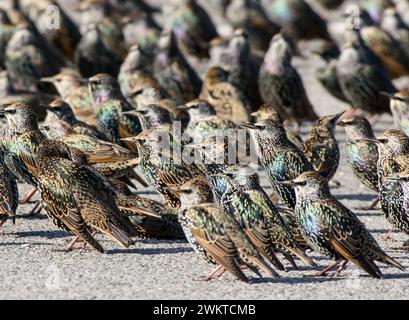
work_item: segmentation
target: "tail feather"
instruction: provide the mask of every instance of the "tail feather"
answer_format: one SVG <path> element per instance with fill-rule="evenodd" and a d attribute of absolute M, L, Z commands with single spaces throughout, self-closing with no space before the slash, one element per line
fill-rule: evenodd
<path fill-rule="evenodd" d="M 279 278 L 280 277 L 278 273 L 275 271 L 260 257 L 252 256 L 254 257 L 248 257 L 246 262 L 252 265 L 257 267 L 262 270 L 267 274 L 275 278 Z"/>
<path fill-rule="evenodd" d="M 124 231 L 112 224 L 109 225 L 110 229 L 110 230 L 99 229 L 100 232 L 106 235 L 115 241 L 120 245 L 127 248 L 128 247 L 132 244 L 133 244 L 133 242 L 126 233 L 125 231 Z"/>
<path fill-rule="evenodd" d="M 312 267 L 316 267 L 317 265 L 312 259 L 299 249 L 297 248 L 293 248 L 289 247 L 286 249 L 299 258 L 303 263 Z"/>

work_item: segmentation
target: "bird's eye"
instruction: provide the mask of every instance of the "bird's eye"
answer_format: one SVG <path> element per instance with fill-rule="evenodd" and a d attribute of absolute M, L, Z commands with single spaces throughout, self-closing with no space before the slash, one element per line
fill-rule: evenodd
<path fill-rule="evenodd" d="M 297 184 L 301 186 L 306 186 L 307 184 L 307 182 L 306 181 L 302 181 Z"/>
<path fill-rule="evenodd" d="M 10 114 L 15 114 L 16 113 L 16 109 L 9 109 L 5 111 Z"/>

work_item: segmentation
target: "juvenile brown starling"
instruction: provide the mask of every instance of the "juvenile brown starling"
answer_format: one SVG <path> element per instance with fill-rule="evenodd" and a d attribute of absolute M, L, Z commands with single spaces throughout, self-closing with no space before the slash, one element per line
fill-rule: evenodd
<path fill-rule="evenodd" d="M 182 200 L 182 207 L 179 213 L 179 220 L 185 232 L 187 239 L 197 253 L 201 254 L 208 262 L 219 265 L 220 266 L 205 279 L 208 280 L 218 276 L 226 270 L 230 272 L 241 281 L 248 282 L 248 279 L 241 269 L 242 264 L 248 267 L 258 274 L 258 269 L 262 270 L 271 276 L 278 277 L 277 273 L 267 265 L 257 250 L 250 241 L 235 219 L 213 203 L 209 203 L 209 193 L 203 193 L 203 184 L 194 180 L 186 183 L 178 189 Z"/>
<path fill-rule="evenodd" d="M 270 44 L 270 47 L 265 56 L 263 64 L 260 69 L 259 80 L 260 93 L 265 103 L 276 106 L 277 110 L 284 120 L 290 120 L 295 121 L 299 126 L 303 120 L 314 121 L 317 117 L 308 98 L 301 78 L 295 68 L 291 65 L 292 53 L 289 44 L 281 34 L 274 36 Z"/>
<path fill-rule="evenodd" d="M 104 251 L 102 247 L 92 235 L 96 232 L 101 233 L 109 237 L 125 248 L 133 243 L 129 236 L 134 233 L 132 224 L 126 218 L 122 217 L 115 202 L 115 195 L 112 189 L 100 176 L 86 166 L 86 157 L 77 149 L 67 147 L 64 143 L 50 140 L 45 140 L 40 146 L 37 156 L 39 186 L 47 214 L 56 226 L 70 232 L 100 252 Z"/>
<path fill-rule="evenodd" d="M 356 177 L 366 186 L 372 190 L 378 193 L 379 191 L 378 183 L 379 179 L 377 171 L 377 164 L 379 156 L 377 145 L 364 139 L 375 139 L 371 126 L 368 120 L 361 116 L 352 116 L 344 119 L 338 122 L 338 125 L 344 127 L 347 139 L 345 147 L 345 152 L 348 163 Z M 379 201 L 378 196 L 374 203 L 368 208 L 373 209 L 376 204 Z"/>
<path fill-rule="evenodd" d="M 379 93 L 383 91 L 394 93 L 396 90 L 390 79 L 380 70 L 373 65 L 369 64 L 367 59 L 361 54 L 356 47 L 351 44 L 347 44 L 343 49 L 337 64 L 337 68 L 338 78 L 343 92 L 353 108 L 361 109 L 371 114 L 377 114 L 389 111 L 389 100 Z"/>
<path fill-rule="evenodd" d="M 316 172 L 310 172 L 305 172 L 296 179 L 284 183 L 295 187 L 297 200 L 295 211 L 299 218 L 303 236 L 314 251 L 315 251 L 336 261 L 331 266 L 318 273 L 318 275 L 323 275 L 343 261 L 342 269 L 349 262 L 353 263 L 375 278 L 381 278 L 382 274 L 379 268 L 375 263 L 375 260 L 398 268 L 404 270 L 403 266 L 384 252 L 357 216 L 331 195 L 327 182 L 328 180 L 324 178 Z"/>
<path fill-rule="evenodd" d="M 207 101 L 214 106 L 217 115 L 224 118 L 228 118 L 235 122 L 249 122 L 249 113 L 251 109 L 250 104 L 241 90 L 227 81 L 227 72 L 218 67 L 213 67 L 208 69 L 205 75 L 201 92 L 199 98 Z"/>
<path fill-rule="evenodd" d="M 227 191 L 223 196 L 221 201 L 226 211 L 237 219 L 249 238 L 262 254 L 264 258 L 271 262 L 278 268 L 282 265 L 275 256 L 274 252 L 281 252 L 296 268 L 296 265 L 291 255 L 295 255 L 308 265 L 315 266 L 315 263 L 306 255 L 292 236 L 291 232 L 269 198 L 260 185 L 259 178 L 256 172 L 247 166 L 241 165 L 237 165 L 229 168 L 225 174 L 227 177 L 229 187 Z"/>
<path fill-rule="evenodd" d="M 284 128 L 281 123 L 270 119 L 262 121 L 253 125 L 251 124 L 243 124 L 243 126 L 252 130 L 252 134 L 258 148 L 258 153 L 259 159 L 267 174 L 275 192 L 282 202 L 290 208 L 294 208 L 296 202 L 294 189 L 290 186 L 287 186 L 279 183 L 280 181 L 291 180 L 296 178 L 302 173 L 306 171 L 311 171 L 313 167 L 301 150 L 288 139 Z"/>
<path fill-rule="evenodd" d="M 331 180 L 335 174 L 339 164 L 340 156 L 338 143 L 334 135 L 336 126 L 339 119 L 344 113 L 345 111 L 334 115 L 324 116 L 318 119 L 313 126 L 310 131 L 309 137 L 305 141 L 301 147 L 301 150 L 312 165 L 314 170 L 322 175 L 326 179 Z"/>

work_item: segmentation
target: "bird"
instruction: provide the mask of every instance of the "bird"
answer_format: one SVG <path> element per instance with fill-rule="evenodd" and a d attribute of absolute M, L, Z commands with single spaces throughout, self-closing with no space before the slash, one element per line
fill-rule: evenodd
<path fill-rule="evenodd" d="M 343 4 L 344 0 L 318 0 L 317 2 L 323 7 L 328 10 L 334 10 L 341 6 Z"/>
<path fill-rule="evenodd" d="M 331 180 L 337 171 L 340 159 L 340 153 L 338 143 L 335 137 L 335 129 L 338 121 L 346 111 L 321 117 L 313 124 L 308 137 L 301 146 L 301 151 L 304 153 L 308 160 L 312 165 L 314 170 L 322 175 L 326 179 Z"/>
<path fill-rule="evenodd" d="M 154 128 L 145 130 L 136 136 L 123 139 L 129 140 L 137 144 L 140 159 L 139 166 L 144 176 L 150 185 L 154 187 L 163 197 L 166 204 L 174 208 L 180 208 L 180 203 L 179 194 L 173 190 L 187 181 L 194 178 L 196 174 L 201 174 L 199 170 L 192 163 L 191 165 L 184 163 L 182 159 L 177 158 L 178 143 L 170 132 L 161 128 Z"/>
<path fill-rule="evenodd" d="M 96 116 L 95 118 L 96 111 L 93 105 L 87 82 L 83 80 L 79 74 L 75 71 L 70 69 L 66 69 L 50 77 L 44 77 L 40 80 L 44 82 L 52 83 L 55 87 L 62 100 L 69 104 L 72 108 L 74 113 L 79 120 L 85 121 L 91 125 L 96 125 Z"/>
<path fill-rule="evenodd" d="M 119 55 L 104 43 L 102 37 L 99 25 L 92 23 L 87 26 L 87 27 L 79 43 L 76 48 L 74 59 L 76 65 L 77 65 L 82 76 L 88 78 L 93 76 L 98 73 L 107 73 L 114 77 L 118 75 L 122 59 Z"/>
<path fill-rule="evenodd" d="M 53 140 L 44 140 L 41 144 L 37 155 L 38 175 L 38 184 L 41 191 L 42 200 L 45 204 L 46 212 L 50 219 L 56 226 L 72 233 L 77 237 L 100 252 L 104 252 L 103 248 L 93 235 L 97 232 L 109 237 L 123 247 L 127 247 L 133 243 L 130 237 L 134 234 L 133 226 L 126 218 L 121 215 L 115 201 L 115 194 L 107 182 L 87 166 L 86 156 L 78 149 L 70 148 L 62 142 Z"/>
<path fill-rule="evenodd" d="M 391 7 L 383 12 L 382 20 L 380 25 L 382 29 L 390 34 L 396 41 L 400 43 L 403 49 L 409 50 L 409 29 L 408 25 L 404 22 L 399 14 L 395 8 Z"/>
<path fill-rule="evenodd" d="M 123 96 L 118 83 L 110 74 L 101 73 L 89 78 L 88 81 L 94 108 L 98 108 L 96 115 L 98 130 L 104 134 L 112 142 L 119 144 L 124 143 L 119 139 L 137 135 L 137 134 L 141 132 L 141 125 L 138 117 L 130 114 L 124 114 L 124 112 L 134 110 L 134 108 L 128 100 Z M 136 149 L 130 142 L 125 145 L 132 150 Z"/>
<path fill-rule="evenodd" d="M 393 93 L 397 91 L 390 79 L 380 70 L 370 64 L 354 45 L 347 43 L 343 48 L 337 64 L 337 72 L 340 85 L 344 94 L 350 103 L 351 107 L 362 110 L 372 115 L 382 113 L 389 112 L 389 103 L 388 99 L 379 93 L 383 91 Z"/>
<path fill-rule="evenodd" d="M 41 142 L 46 139 L 45 135 L 39 130 L 36 114 L 32 110 L 31 106 L 25 103 L 18 102 L 1 109 L 0 116 L 6 117 L 8 124 L 8 134 L 10 138 L 5 147 L 4 161 L 9 170 L 13 173 L 16 178 L 34 187 L 21 201 L 23 204 L 28 202 L 35 193 L 37 189 L 37 178 L 38 170 L 36 160 L 36 156 Z M 33 211 L 37 208 L 36 206 Z"/>
<path fill-rule="evenodd" d="M 116 179 L 109 179 L 109 181 L 115 190 L 116 196 L 116 203 L 122 215 L 127 217 L 133 225 L 138 234 L 138 238 L 149 239 L 185 239 L 184 233 L 178 221 L 178 211 L 165 205 L 160 202 L 132 193 L 124 182 Z"/>
<path fill-rule="evenodd" d="M 377 165 L 379 156 L 377 145 L 372 142 L 364 140 L 362 139 L 375 139 L 375 137 L 370 123 L 364 116 L 352 116 L 340 120 L 337 125 L 343 127 L 345 130 L 346 136 L 345 153 L 347 162 L 355 175 L 361 183 L 378 194 L 379 192 L 379 178 L 377 169 Z M 377 197 L 373 203 L 367 209 L 373 209 L 379 201 L 379 197 Z"/>
<path fill-rule="evenodd" d="M 59 99 L 55 99 L 50 104 L 45 106 L 47 110 L 54 114 L 56 118 L 61 120 L 67 123 L 73 128 L 76 133 L 90 136 L 94 138 L 104 140 L 108 140 L 108 138 L 102 133 L 98 131 L 96 127 L 89 124 L 88 123 L 78 119 L 77 118 L 73 110 L 69 104 L 63 100 Z M 47 122 L 47 120 L 44 121 Z"/>
<path fill-rule="evenodd" d="M 262 166 L 266 172 L 274 191 L 281 201 L 289 208 L 294 208 L 296 204 L 295 193 L 294 188 L 278 183 L 282 181 L 294 179 L 304 172 L 313 170 L 312 165 L 302 151 L 288 139 L 285 129 L 279 121 L 269 119 L 253 124 L 241 124 L 244 128 L 249 128 L 257 146 L 258 156 Z"/>
<path fill-rule="evenodd" d="M 328 31 L 326 21 L 316 12 L 312 8 L 305 0 L 276 0 L 267 2 L 265 5 L 266 12 L 270 15 L 272 20 L 277 22 L 281 27 L 282 32 L 283 32 L 296 41 L 302 40 L 321 39 L 329 41 L 333 41 Z"/>
<path fill-rule="evenodd" d="M 243 92 L 228 81 L 228 73 L 220 67 L 211 67 L 206 72 L 203 82 L 203 84 L 199 98 L 207 101 L 214 106 L 217 115 L 224 118 L 228 118 L 235 122 L 249 122 L 249 114 L 251 109 L 250 104 Z"/>
<path fill-rule="evenodd" d="M 288 139 L 294 144 L 298 147 L 300 148 L 303 142 L 302 138 L 292 130 L 292 129 L 287 126 L 285 126 L 280 115 L 274 106 L 269 104 L 262 104 L 258 109 L 257 111 L 251 113 L 252 118 L 254 119 L 254 123 L 260 122 L 264 120 L 272 119 L 276 121 L 279 121 L 284 126 L 287 136 Z"/>
<path fill-rule="evenodd" d="M 283 254 L 290 263 L 297 269 L 297 266 L 292 257 L 293 254 L 300 259 L 307 265 L 312 266 L 316 266 L 313 260 L 306 255 L 293 237 L 291 231 L 286 225 L 283 219 L 265 192 L 260 185 L 258 174 L 248 166 L 244 165 L 230 166 L 224 174 L 227 178 L 228 184 L 227 192 L 223 196 L 221 201 L 226 212 L 234 216 L 255 246 L 258 247 L 264 258 L 278 268 L 284 267 L 274 254 L 279 252 Z"/>
<path fill-rule="evenodd" d="M 386 92 L 382 92 L 380 93 L 390 99 L 390 108 L 393 118 L 395 128 L 401 130 L 408 135 L 409 133 L 409 93 L 406 91 L 401 91 L 393 94 Z"/>
<path fill-rule="evenodd" d="M 17 185 L 17 181 L 12 173 L 6 165 L 4 159 L 4 152 L 0 150 L 0 214 L 0 228 L 10 217 L 14 222 L 16 215 L 16 211 L 18 207 L 19 193 Z"/>
<path fill-rule="evenodd" d="M 260 93 L 264 103 L 270 104 L 276 106 L 277 110 L 284 120 L 288 120 L 295 121 L 299 127 L 304 120 L 312 121 L 316 120 L 317 116 L 308 98 L 301 78 L 295 68 L 291 65 L 292 53 L 290 46 L 282 34 L 277 34 L 272 39 L 268 50 L 265 55 L 264 60 L 259 73 L 259 85 Z"/>
<path fill-rule="evenodd" d="M 227 118 L 225 119 L 218 116 L 215 109 L 211 104 L 204 100 L 196 99 L 178 107 L 179 109 L 184 110 L 189 114 L 189 122 L 184 132 L 185 136 L 193 139 L 194 143 L 202 143 L 207 138 L 214 135 L 224 136 L 238 128 L 236 124 Z"/>
<path fill-rule="evenodd" d="M 393 227 L 408 233 L 407 214 L 403 205 L 403 190 L 401 181 L 387 178 L 406 171 L 408 167 L 409 147 L 409 137 L 405 135 L 402 131 L 394 129 L 389 129 L 375 139 L 368 139 L 366 140 L 375 143 L 378 147 L 379 158 L 377 165 L 379 180 L 380 201 L 383 215 L 386 219 Z M 392 227 L 386 237 L 389 238 L 392 232 Z"/>
<path fill-rule="evenodd" d="M 257 50 L 264 51 L 268 49 L 269 42 L 272 37 L 280 31 L 280 26 L 269 18 L 261 4 L 257 1 L 253 0 L 232 0 L 227 7 L 225 15 L 235 29 L 244 29 L 248 34 L 251 41 L 251 46 Z"/>
<path fill-rule="evenodd" d="M 171 22 L 171 26 L 178 43 L 179 47 L 184 54 L 193 56 L 197 58 L 204 58 L 209 57 L 209 44 L 212 39 L 218 36 L 218 33 L 214 24 L 210 16 L 209 15 L 196 0 L 178 0 L 178 5 L 172 13 Z"/>
<path fill-rule="evenodd" d="M 193 248 L 197 253 L 204 257 L 206 261 L 218 265 L 216 269 L 206 277 L 206 280 L 210 280 L 220 275 L 226 270 L 228 271 L 241 281 L 245 282 L 249 281 L 246 275 L 242 271 L 241 266 L 244 265 L 260 276 L 258 269 L 261 269 L 269 275 L 276 278 L 280 276 L 263 260 L 260 254 L 250 241 L 236 220 L 211 201 L 211 194 L 206 193 L 206 188 L 202 180 L 195 179 L 185 183 L 178 188 L 178 191 L 181 196 L 182 206 L 179 212 L 179 220 L 185 233 L 186 237 Z"/>
<path fill-rule="evenodd" d="M 133 110 L 125 112 L 125 114 L 132 114 L 138 116 L 141 122 L 142 130 L 146 130 L 158 127 L 171 131 L 173 126 L 173 118 L 170 112 L 165 108 L 158 104 L 149 104 L 143 109 Z"/>
<path fill-rule="evenodd" d="M 313 171 L 309 171 L 302 174 L 294 180 L 281 183 L 295 187 L 297 202 L 295 208 L 295 212 L 299 217 L 302 233 L 304 238 L 314 251 L 334 260 L 333 264 L 315 275 L 324 276 L 330 270 L 336 267 L 342 260 L 343 264 L 337 272 L 338 273 L 345 267 L 348 262 L 352 262 L 370 275 L 375 278 L 381 278 L 382 274 L 379 268 L 374 261 L 378 261 L 393 266 L 402 270 L 406 269 L 400 263 L 386 254 L 356 215 L 331 195 L 328 185 L 328 180 L 322 177 L 319 173 Z"/>
<path fill-rule="evenodd" d="M 180 103 L 184 103 L 191 100 L 195 99 L 200 93 L 202 82 L 200 78 L 196 72 L 188 62 L 183 54 L 179 49 L 175 34 L 172 30 L 165 29 L 162 33 L 158 42 L 153 65 L 153 70 L 155 78 L 168 96 L 176 100 Z"/>

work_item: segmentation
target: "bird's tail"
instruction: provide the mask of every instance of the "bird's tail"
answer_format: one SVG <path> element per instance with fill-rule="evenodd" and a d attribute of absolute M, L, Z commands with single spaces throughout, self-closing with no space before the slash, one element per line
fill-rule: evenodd
<path fill-rule="evenodd" d="M 287 247 L 288 252 L 289 251 L 296 256 L 307 265 L 311 266 L 312 267 L 316 267 L 317 265 L 311 258 L 304 253 L 301 249 L 293 247 Z"/>
<path fill-rule="evenodd" d="M 116 226 L 112 224 L 109 225 L 109 230 L 107 230 L 99 229 L 100 232 L 106 235 L 115 241 L 120 245 L 126 248 L 130 246 L 133 242 L 126 233 L 126 232 Z"/>
<path fill-rule="evenodd" d="M 392 258 L 386 254 L 385 253 L 381 260 L 379 260 L 379 261 L 396 267 L 403 271 L 405 270 L 405 267 L 400 263 L 396 260 Z"/>

